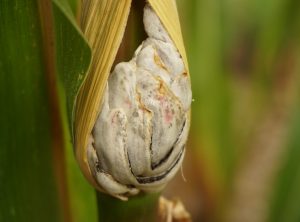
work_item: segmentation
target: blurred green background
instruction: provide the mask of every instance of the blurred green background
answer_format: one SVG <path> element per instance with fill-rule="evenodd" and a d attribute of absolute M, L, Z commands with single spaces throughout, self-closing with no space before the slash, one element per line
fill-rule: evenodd
<path fill-rule="evenodd" d="M 192 117 L 192 125 L 187 153 L 182 172 L 186 180 L 180 175 L 170 185 L 165 195 L 170 197 L 178 194 L 193 216 L 194 221 L 247 221 L 251 222 L 262 221 L 300 221 L 300 102 L 299 98 L 300 56 L 300 1 L 296 0 L 188 0 L 177 0 L 190 66 L 193 90 Z"/>

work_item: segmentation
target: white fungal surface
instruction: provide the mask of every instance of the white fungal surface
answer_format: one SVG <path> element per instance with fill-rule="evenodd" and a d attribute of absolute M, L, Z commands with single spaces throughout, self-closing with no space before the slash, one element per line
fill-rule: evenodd
<path fill-rule="evenodd" d="M 87 153 L 88 160 L 92 173 L 102 190 L 113 196 L 124 199 L 141 191 L 152 192 L 160 191 L 176 173 L 180 167 L 184 156 L 184 151 L 189 129 L 188 113 L 190 109 L 191 99 L 191 93 L 190 80 L 182 59 L 178 51 L 154 11 L 147 5 L 144 10 L 144 23 L 146 32 L 149 37 L 140 45 L 130 61 L 117 64 L 114 70 L 110 75 L 100 113 L 93 130 Z"/>

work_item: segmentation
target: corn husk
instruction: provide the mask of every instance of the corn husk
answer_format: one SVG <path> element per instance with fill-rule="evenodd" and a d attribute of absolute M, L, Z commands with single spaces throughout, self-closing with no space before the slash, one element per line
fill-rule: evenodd
<path fill-rule="evenodd" d="M 107 80 L 122 40 L 127 22 L 131 4 L 131 0 L 84 0 L 82 4 L 81 21 L 81 25 L 83 32 L 89 43 L 92 49 L 93 55 L 92 61 L 85 80 L 78 94 L 75 109 L 74 131 L 75 149 L 76 157 L 82 171 L 85 176 L 96 188 L 100 189 L 90 171 L 86 153 L 89 140 L 92 131 L 98 115 Z M 175 0 L 165 0 L 161 1 L 153 0 L 148 0 L 149 3 L 160 18 L 162 22 L 183 58 L 187 71 L 188 65 L 182 37 L 178 14 Z"/>

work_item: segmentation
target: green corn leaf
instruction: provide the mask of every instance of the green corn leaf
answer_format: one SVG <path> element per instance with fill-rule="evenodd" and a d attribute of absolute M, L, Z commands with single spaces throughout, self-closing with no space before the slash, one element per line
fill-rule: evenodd
<path fill-rule="evenodd" d="M 65 142 L 66 152 L 66 161 L 70 199 L 72 217 L 73 221 L 96 221 L 97 219 L 96 198 L 94 189 L 90 186 L 81 173 L 81 172 L 74 157 L 73 147 L 71 143 L 72 139 L 73 111 L 77 94 L 80 87 L 84 79 L 85 73 L 89 65 L 91 58 L 91 51 L 76 23 L 73 13 L 67 1 L 61 0 L 53 0 L 54 27 L 56 48 L 56 66 L 59 82 L 59 88 L 63 120 L 68 119 L 68 124 L 64 121 Z"/>
<path fill-rule="evenodd" d="M 83 80 L 91 58 L 91 51 L 78 28 L 71 9 L 67 1 L 42 1 L 28 0 L 20 1 L 2 0 L 0 4 L 0 45 L 1 49 L 0 62 L 0 184 L 0 221 L 71 221 L 96 221 L 96 201 L 94 191 L 83 178 L 75 162 L 71 142 L 70 131 L 72 120 L 73 108 L 79 88 Z M 67 155 L 65 163 L 64 151 L 65 146 Z"/>
<path fill-rule="evenodd" d="M 52 148 L 53 143 L 51 129 L 51 117 L 46 70 L 43 52 L 43 43 L 38 1 L 28 0 L 21 1 L 15 0 L 2 0 L 0 4 L 0 46 L 1 50 L 0 61 L 0 148 L 0 221 L 50 221 L 62 221 L 62 214 L 58 200 L 58 193 L 54 176 Z"/>

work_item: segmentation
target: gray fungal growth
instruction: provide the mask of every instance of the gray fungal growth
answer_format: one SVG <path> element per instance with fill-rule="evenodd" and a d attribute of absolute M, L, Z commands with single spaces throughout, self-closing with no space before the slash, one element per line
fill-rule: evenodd
<path fill-rule="evenodd" d="M 103 102 L 99 116 L 94 127 L 87 152 L 88 161 L 93 175 L 103 191 L 118 198 L 125 200 L 131 195 L 135 195 L 141 191 L 150 192 L 159 192 L 176 173 L 180 167 L 184 156 L 184 149 L 189 129 L 189 113 L 191 101 L 191 91 L 190 80 L 180 54 L 154 11 L 147 5 L 144 10 L 144 23 L 146 32 L 149 37 L 138 47 L 132 59 L 128 62 L 118 63 L 109 77 Z"/>

